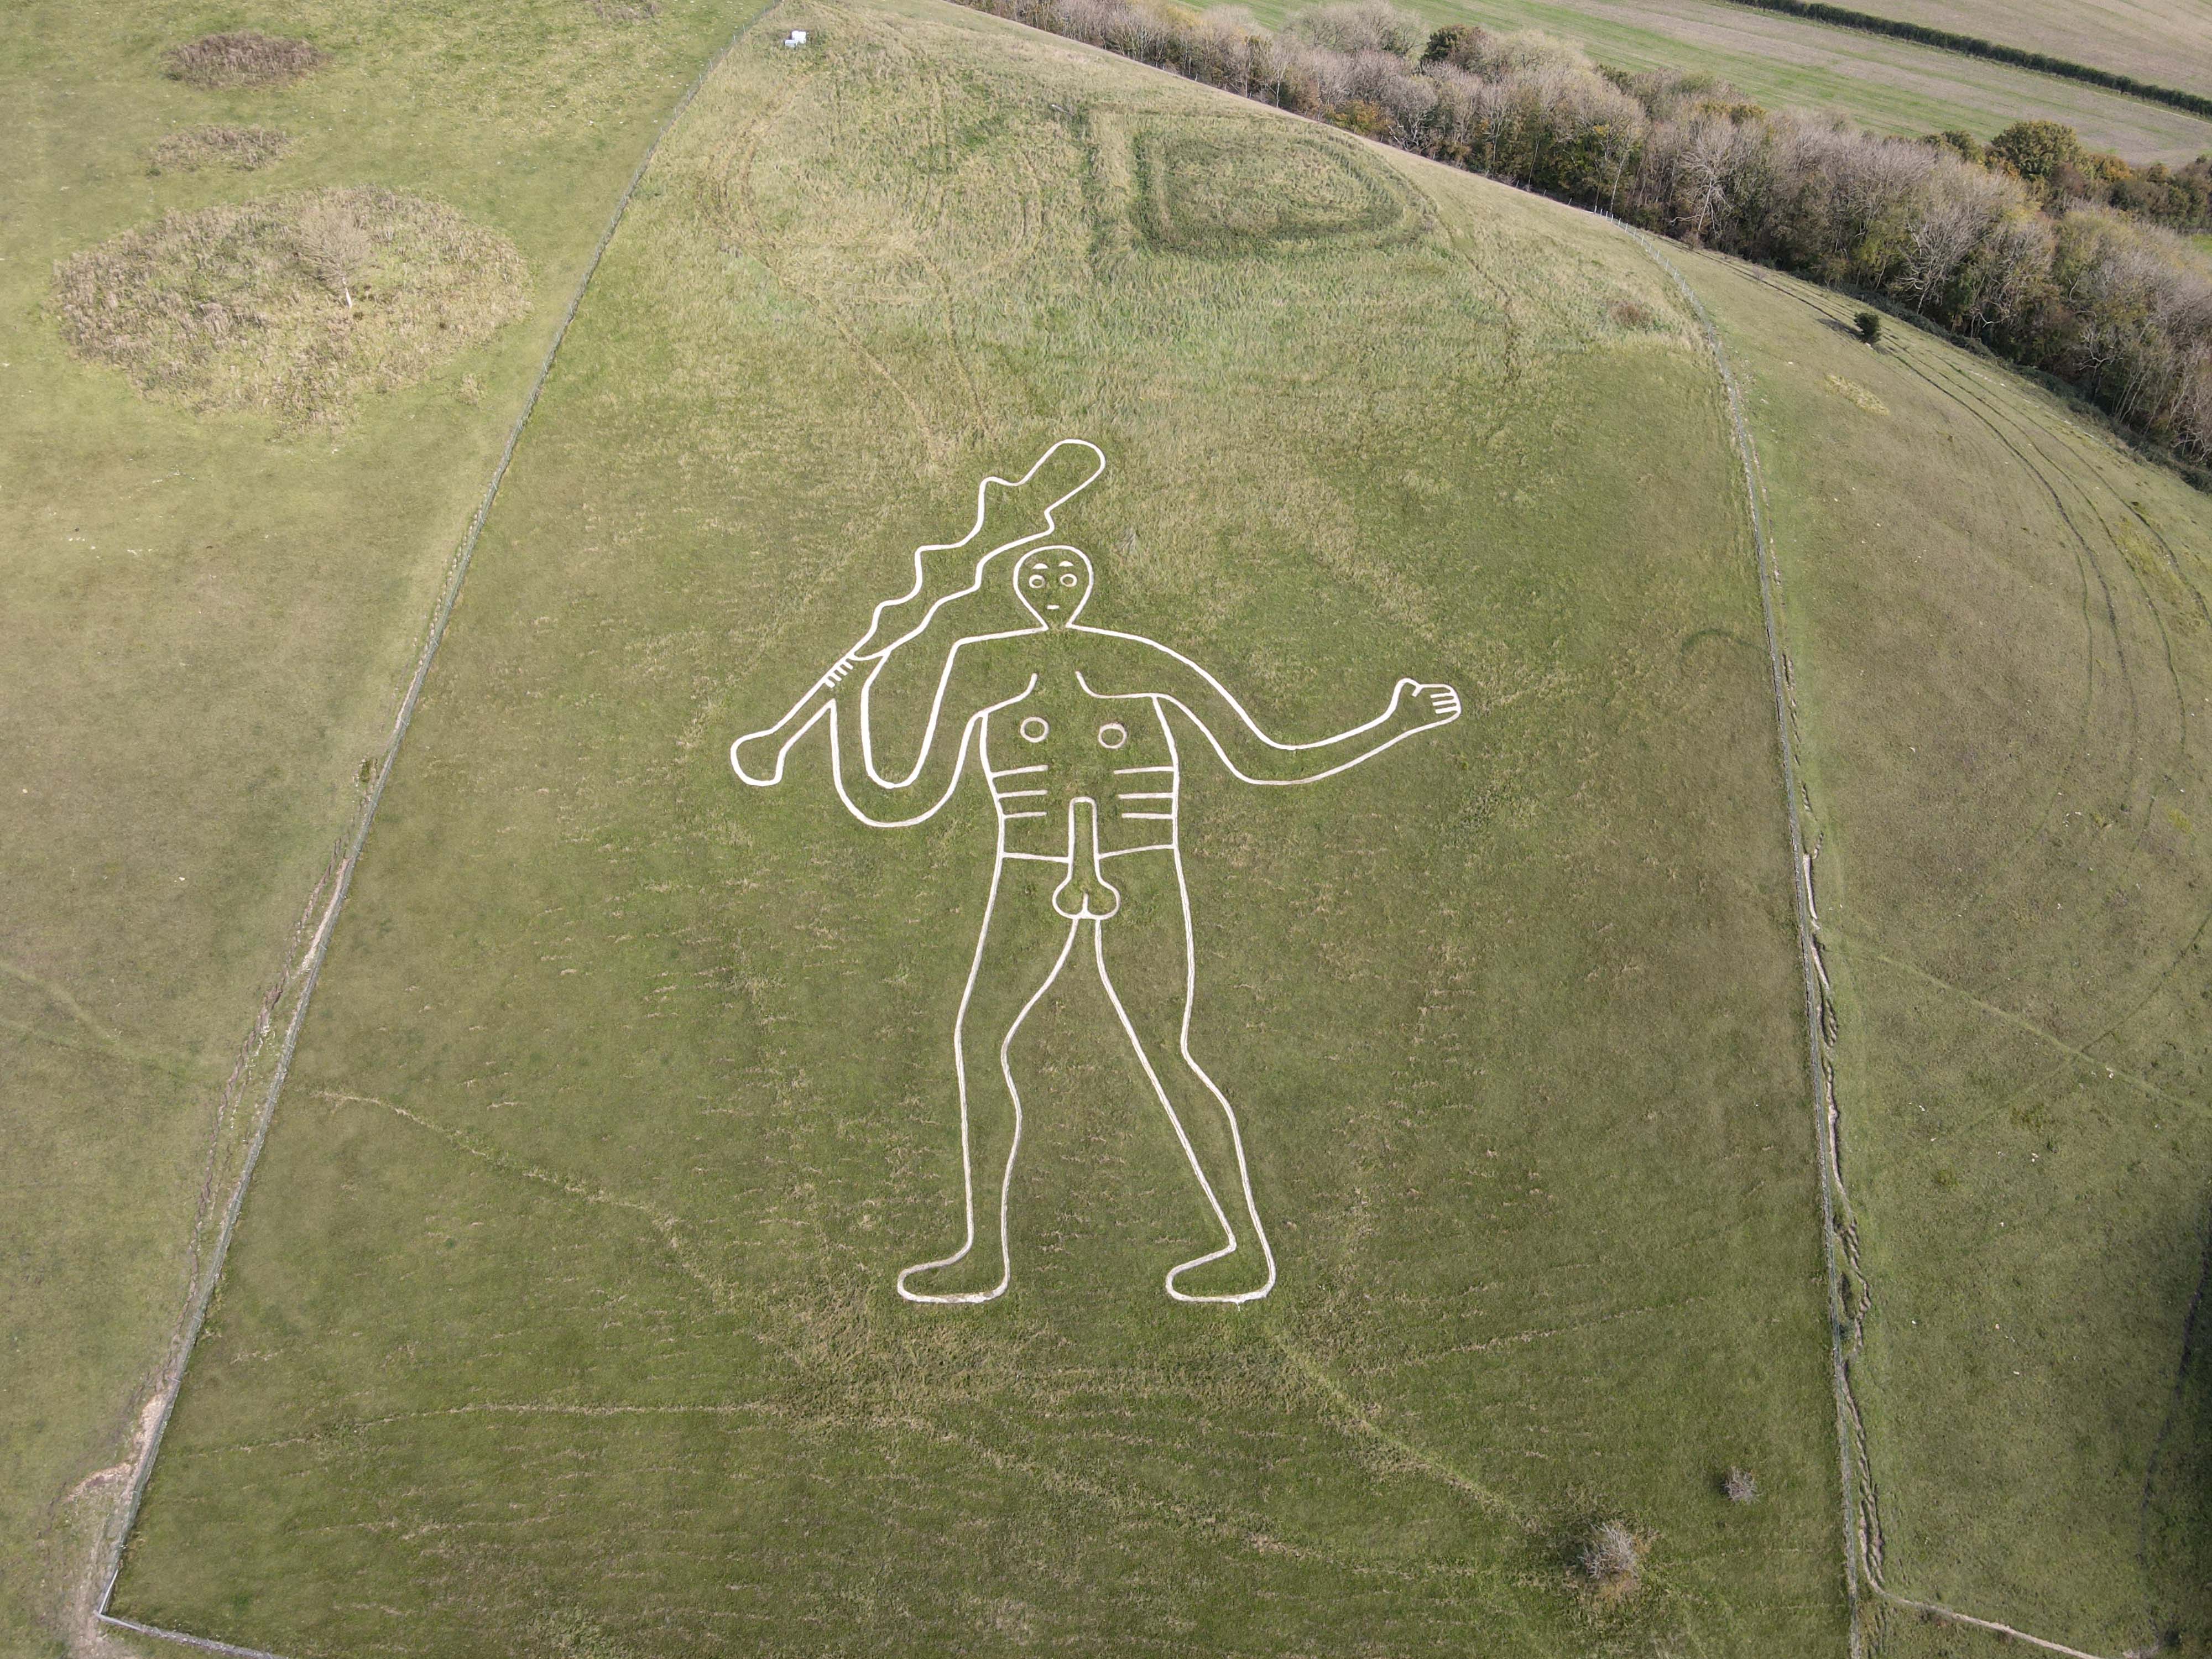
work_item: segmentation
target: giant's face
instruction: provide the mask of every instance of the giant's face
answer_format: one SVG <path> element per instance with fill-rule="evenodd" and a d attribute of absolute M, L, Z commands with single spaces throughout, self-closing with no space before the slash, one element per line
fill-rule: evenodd
<path fill-rule="evenodd" d="M 1073 622 L 1089 599 L 1092 586 L 1092 570 L 1087 557 L 1074 548 L 1054 547 L 1024 555 L 1016 564 L 1014 576 L 1017 593 L 1037 620 L 1048 627 L 1063 627 Z"/>

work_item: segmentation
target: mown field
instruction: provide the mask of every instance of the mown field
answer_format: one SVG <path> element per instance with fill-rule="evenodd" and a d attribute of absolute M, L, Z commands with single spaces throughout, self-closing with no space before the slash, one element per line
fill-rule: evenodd
<path fill-rule="evenodd" d="M 1710 71 L 1767 107 L 1832 112 L 1877 132 L 1917 136 L 1953 128 L 1986 138 L 2017 120 L 2049 118 L 2075 126 L 2090 147 L 2113 151 L 2137 162 L 2184 163 L 2212 149 L 2212 123 L 2183 112 L 2079 83 L 1933 48 L 1710 0 L 1417 0 L 1410 8 L 1433 23 L 1471 22 L 1499 30 L 1539 29 L 1581 44 L 1598 61 L 1626 68 Z M 2181 68 L 2141 65 L 2131 57 L 2124 63 L 2092 56 L 2083 61 L 2187 88 L 2202 89 Z M 1272 27 L 1298 8 L 1290 0 L 1265 0 L 1248 9 Z M 1992 24 L 1979 33 L 2009 44 L 2036 46 Z"/>
<path fill-rule="evenodd" d="M 1881 15 L 2040 52 L 2177 88 L 2201 91 L 2212 82 L 2212 8 L 2201 0 L 1883 0 L 1880 4 L 1857 7 Z"/>
<path fill-rule="evenodd" d="M 703 1651 L 1808 1653 L 1840 1650 L 1846 1612 L 1818 1188 L 1777 747 L 1747 507 L 1711 361 L 1665 273 L 1601 223 L 974 14 L 892 0 L 781 10 L 740 43 L 668 143 L 599 272 L 503 491 L 377 824 L 117 1592 L 121 1613 L 287 1654 Z M 1098 564 L 1093 620 L 1163 638 L 1209 664 L 1287 735 L 1318 735 L 1375 713 L 1401 672 L 1456 684 L 1463 720 L 1310 790 L 1257 792 L 1194 765 L 1184 824 L 1200 963 L 1194 1042 L 1243 1109 L 1282 1282 L 1241 1310 L 1170 1304 L 1159 1275 L 1206 1243 L 1204 1212 L 1088 981 L 1063 981 L 1014 1054 L 1031 1084 L 1007 1298 L 965 1310 L 901 1304 L 891 1276 L 951 1243 L 957 1186 L 947 1032 L 988 877 L 988 803 L 896 836 L 847 820 L 810 742 L 780 793 L 738 787 L 726 745 L 778 713 L 904 581 L 911 547 L 963 531 L 976 482 L 1072 434 L 1100 444 L 1110 469 L 1060 526 Z M 1644 1591 L 1609 1608 L 1577 1589 L 1573 1561 L 1592 1522 L 1615 1516 L 1647 1540 Z M 1756 1504 L 1722 1495 L 1731 1465 L 1757 1474 Z"/>
<path fill-rule="evenodd" d="M 272 988 L 301 951 L 295 928 L 361 795 L 363 761 L 380 753 L 434 592 L 589 252 L 654 127 L 748 9 L 675 0 L 652 23 L 621 24 L 580 0 L 362 6 L 300 0 L 248 12 L 194 4 L 10 5 L 0 21 L 0 102 L 8 109 L 9 164 L 0 173 L 0 1040 L 8 1059 L 0 1088 L 0 1650 L 58 1653 L 81 1619 L 133 1443 L 250 1117 L 249 1081 L 234 1071 Z M 176 212 L 356 185 L 420 193 L 512 246 L 521 272 L 497 327 L 408 386 L 355 396 L 339 422 L 291 422 L 281 410 L 209 413 L 140 394 L 121 370 L 68 355 L 55 294 L 56 264 Z M 320 70 L 287 87 L 208 91 L 164 76 L 163 49 L 240 23 L 310 37 L 330 55 Z M 263 169 L 156 167 L 155 146 L 210 125 L 274 129 L 289 140 Z M 346 327 L 332 294 L 313 330 Z M 361 305 L 362 329 L 378 327 L 380 298 Z"/>
<path fill-rule="evenodd" d="M 2200 1303 L 2208 1264 L 2212 875 L 2204 722 L 2212 706 L 2212 506 L 2168 473 L 2144 465 L 2080 416 L 1991 364 L 1899 328 L 1877 352 L 1854 339 L 1838 296 L 1714 258 L 1686 261 L 1745 372 L 1780 553 L 1832 1010 L 1844 1164 L 1868 1311 L 1854 1377 L 1865 1421 L 1885 1583 L 1899 1595 L 1952 1606 L 2091 1651 L 2212 1651 L 2212 1516 L 2205 1499 L 2212 1437 Z"/>

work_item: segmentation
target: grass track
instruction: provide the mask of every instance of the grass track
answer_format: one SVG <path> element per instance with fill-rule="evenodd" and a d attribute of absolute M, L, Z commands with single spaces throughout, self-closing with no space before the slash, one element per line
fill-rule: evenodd
<path fill-rule="evenodd" d="M 889 4 L 814 8 L 823 50 L 794 57 L 755 40 L 709 84 L 617 238 L 503 495 L 368 854 L 118 1595 L 124 1612 L 286 1650 L 459 1652 L 566 1629 L 613 1648 L 1114 1640 L 1124 1650 L 1457 1650 L 1471 1622 L 1525 1650 L 1803 1651 L 1840 1638 L 1814 1185 L 1794 1052 L 1788 890 L 1742 501 L 1710 365 L 1662 274 L 1596 223 L 975 15 Z M 822 784 L 741 796 L 720 747 L 849 637 L 874 588 L 973 489 L 1069 428 L 1100 441 L 1115 466 L 1072 528 L 1101 557 L 1102 616 L 1197 650 L 1291 729 L 1319 729 L 1408 667 L 1454 678 L 1478 711 L 1459 741 L 1296 799 L 1194 796 L 1205 1042 L 1245 1097 L 1287 1278 L 1273 1300 L 1229 1320 L 1167 1304 L 1154 1267 L 1194 1236 L 1171 1158 L 1079 987 L 1059 1002 L 1030 1058 L 1046 1100 L 1016 1222 L 1017 1291 L 977 1320 L 900 1308 L 888 1280 L 944 1229 L 948 1122 L 936 1042 L 976 901 L 975 810 L 903 842 L 841 823 Z M 1620 1620 L 1592 1621 L 1565 1588 L 1566 1540 L 1594 1507 L 1625 1509 L 1660 1535 L 1653 1592 Z M 1285 194 L 1272 218 L 1212 187 L 1227 164 Z M 1729 1461 L 1759 1467 L 1770 1497 L 1740 1513 L 1714 1485 Z"/>
<path fill-rule="evenodd" d="M 1538 28 L 1580 43 L 1599 61 L 1632 69 L 1705 70 L 1769 107 L 1834 112 L 1878 132 L 1917 136 L 1956 127 L 1987 138 L 2017 119 L 2055 118 L 2076 127 L 2087 143 L 2140 161 L 2185 162 L 2212 149 L 2212 121 L 2115 93 L 1929 47 L 1707 0 L 1420 0 L 1412 9 L 1436 24 L 1465 21 L 1498 29 Z M 1272 0 L 1249 9 L 1271 25 L 1296 8 L 1286 0 Z M 2169 68 L 2160 72 L 2172 84 L 2195 88 Z M 1999 29 L 1990 38 L 2027 45 Z"/>

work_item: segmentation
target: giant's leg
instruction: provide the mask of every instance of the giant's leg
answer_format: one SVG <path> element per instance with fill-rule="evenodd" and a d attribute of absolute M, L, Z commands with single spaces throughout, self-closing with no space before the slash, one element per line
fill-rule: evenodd
<path fill-rule="evenodd" d="M 953 1044 L 960 1115 L 964 1232 L 959 1248 L 948 1255 L 908 1267 L 897 1276 L 899 1295 L 915 1302 L 978 1303 L 994 1299 L 1007 1287 L 1006 1190 L 1020 1144 L 1021 1103 L 1009 1061 L 1009 1049 L 1022 1024 L 1061 971 L 1074 948 L 1079 930 L 1090 924 L 1068 921 L 1054 913 L 1050 896 L 1066 874 L 1058 861 L 1005 859 L 997 866 L 978 942 L 956 1016 Z"/>
<path fill-rule="evenodd" d="M 1164 1284 L 1170 1296 L 1185 1302 L 1244 1303 L 1267 1296 L 1275 1280 L 1275 1262 L 1255 1206 L 1241 1126 L 1227 1097 L 1191 1053 L 1189 1028 L 1195 981 L 1187 892 L 1176 851 L 1159 850 L 1129 854 L 1108 860 L 1103 868 L 1121 894 L 1120 911 L 1109 921 L 1094 924 L 1098 973 L 1224 1238 L 1220 1247 L 1170 1269 Z"/>

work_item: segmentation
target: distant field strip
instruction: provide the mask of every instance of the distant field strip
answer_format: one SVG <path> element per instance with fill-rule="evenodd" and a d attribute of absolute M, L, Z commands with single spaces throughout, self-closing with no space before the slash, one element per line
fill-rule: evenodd
<path fill-rule="evenodd" d="M 1870 9 L 1883 15 L 1966 36 L 1988 38 L 2126 74 L 2135 78 L 2201 92 L 2212 88 L 2212 6 L 2204 0 L 1875 0 Z"/>
<path fill-rule="evenodd" d="M 1899 39 L 2092 84 L 2202 115 L 2212 115 L 2212 98 L 2035 51 L 1826 3 L 1821 0 L 1727 0 L 1730 3 Z"/>

